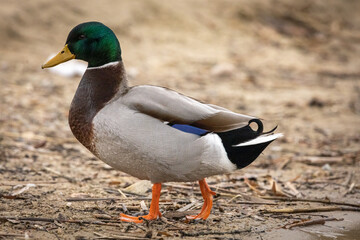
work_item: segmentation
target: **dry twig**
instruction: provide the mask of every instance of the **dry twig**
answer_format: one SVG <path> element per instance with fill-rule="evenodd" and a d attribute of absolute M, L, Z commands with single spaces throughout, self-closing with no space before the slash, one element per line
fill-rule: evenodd
<path fill-rule="evenodd" d="M 345 220 L 343 218 L 339 219 L 335 218 L 324 218 L 320 219 L 300 221 L 297 221 L 293 223 L 285 225 L 283 228 L 290 229 L 294 227 L 307 226 L 319 224 L 325 224 L 326 221 L 341 221 Z"/>
<path fill-rule="evenodd" d="M 6 233 L 0 232 L 0 237 L 6 237 L 13 238 L 20 237 L 24 237 L 24 234 L 18 234 L 10 233 Z"/>
<path fill-rule="evenodd" d="M 351 192 L 355 186 L 355 183 L 353 182 L 346 191 L 347 192 L 344 192 L 343 196 L 345 196 Z"/>
<path fill-rule="evenodd" d="M 267 209 L 261 211 L 264 213 L 299 213 L 318 212 L 337 211 L 360 211 L 360 208 L 347 207 L 337 206 L 330 206 L 328 207 L 319 207 L 299 208 L 294 208 L 274 209 Z"/>
<path fill-rule="evenodd" d="M 208 232 L 203 231 L 193 232 L 189 233 L 189 232 L 180 231 L 181 235 L 184 236 L 194 237 L 208 235 L 218 235 L 233 234 L 237 234 L 251 232 L 251 229 L 245 229 L 247 230 L 242 230 L 224 231 L 206 231 Z"/>
<path fill-rule="evenodd" d="M 79 197 L 81 198 L 69 198 L 65 200 L 68 202 L 74 202 L 89 201 L 106 201 L 111 200 L 109 201 L 118 200 L 124 200 L 120 198 L 83 198 Z"/>
<path fill-rule="evenodd" d="M 133 200 L 151 200 L 151 198 L 146 197 L 128 198 L 86 198 L 77 197 L 73 198 L 67 198 L 66 201 L 69 202 L 74 202 L 91 201 L 123 201 L 125 202 Z"/>
<path fill-rule="evenodd" d="M 260 198 L 263 198 L 261 199 L 272 200 L 287 201 L 292 202 L 290 201 L 308 202 L 315 202 L 327 204 L 340 205 L 349 206 L 353 207 L 360 208 L 360 204 L 349 203 L 336 201 L 333 201 L 325 199 L 315 199 L 299 198 L 295 198 L 277 197 L 271 197 L 265 196 Z"/>
<path fill-rule="evenodd" d="M 47 218 L 27 217 L 22 217 L 0 216 L 0 221 L 9 221 L 7 220 L 23 221 L 48 222 L 53 223 L 57 222 L 62 223 L 70 223 L 85 224 L 104 225 L 110 226 L 114 226 L 118 227 L 120 225 L 113 221 L 109 222 L 109 221 L 100 221 L 80 220 L 60 219 Z"/>

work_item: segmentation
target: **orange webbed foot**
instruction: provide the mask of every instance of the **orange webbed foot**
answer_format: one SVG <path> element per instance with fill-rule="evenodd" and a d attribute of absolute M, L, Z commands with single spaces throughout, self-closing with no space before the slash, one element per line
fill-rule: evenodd
<path fill-rule="evenodd" d="M 150 214 L 136 217 L 127 215 L 121 213 L 120 216 L 120 220 L 125 222 L 142 223 L 144 219 L 149 220 L 155 220 L 161 217 L 161 213 L 159 211 L 158 213 L 154 215 L 155 214 Z"/>
<path fill-rule="evenodd" d="M 194 215 L 186 216 L 187 221 L 188 220 L 197 219 L 203 219 L 203 220 L 207 219 L 210 214 L 212 208 L 213 202 L 213 196 L 217 194 L 216 193 L 210 190 L 210 189 L 205 180 L 206 179 L 203 179 L 199 181 L 200 188 L 204 201 L 204 203 L 200 213 L 198 215 Z"/>
<path fill-rule="evenodd" d="M 143 219 L 150 220 L 155 220 L 162 216 L 159 210 L 159 202 L 161 190 L 161 183 L 155 183 L 152 188 L 152 199 L 150 207 L 149 214 L 142 216 L 135 217 L 120 213 L 120 220 L 125 222 L 142 223 L 143 221 Z"/>

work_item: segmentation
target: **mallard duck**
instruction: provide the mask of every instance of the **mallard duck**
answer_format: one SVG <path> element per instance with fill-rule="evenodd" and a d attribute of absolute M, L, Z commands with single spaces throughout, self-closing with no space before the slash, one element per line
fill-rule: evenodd
<path fill-rule="evenodd" d="M 255 160 L 258 156 L 270 143 L 282 135 L 273 133 L 275 129 L 265 133 L 261 119 L 250 116 L 239 114 L 218 106 L 201 102 L 172 90 L 158 86 L 144 85 L 129 87 L 125 70 L 122 59 L 122 54 L 119 42 L 112 30 L 100 22 L 87 22 L 78 25 L 71 30 L 67 38 L 64 48 L 54 57 L 45 63 L 41 68 L 49 68 L 72 59 L 80 59 L 88 62 L 88 67 L 81 80 L 71 104 L 69 115 L 69 124 L 72 132 L 79 142 L 100 159 L 114 168 L 143 180 L 149 180 L 153 183 L 151 204 L 148 215 L 137 217 L 120 214 L 121 221 L 140 223 L 143 219 L 154 220 L 161 216 L 159 209 L 159 201 L 162 183 L 167 182 L 179 182 L 198 181 L 204 201 L 200 214 L 186 217 L 190 219 L 208 219 L 212 206 L 213 192 L 206 183 L 205 178 L 214 175 L 229 173 L 237 169 L 244 168 Z M 257 130 L 252 130 L 251 123 L 257 124 Z"/>

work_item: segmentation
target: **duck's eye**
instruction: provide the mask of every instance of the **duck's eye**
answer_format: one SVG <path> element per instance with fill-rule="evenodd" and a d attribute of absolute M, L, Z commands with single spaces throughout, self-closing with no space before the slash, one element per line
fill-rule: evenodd
<path fill-rule="evenodd" d="M 80 40 L 85 38 L 85 36 L 86 35 L 82 34 L 80 35 L 79 35 L 78 39 Z"/>

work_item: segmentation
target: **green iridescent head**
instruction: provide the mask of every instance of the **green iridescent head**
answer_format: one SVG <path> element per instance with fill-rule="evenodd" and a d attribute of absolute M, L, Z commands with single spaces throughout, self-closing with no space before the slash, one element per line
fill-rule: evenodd
<path fill-rule="evenodd" d="M 64 49 L 57 55 L 42 66 L 44 68 L 51 67 L 74 58 L 83 60 L 87 62 L 89 67 L 96 67 L 112 62 L 121 60 L 121 50 L 119 42 L 112 30 L 100 22 L 87 22 L 78 25 L 71 30 L 66 41 Z"/>

